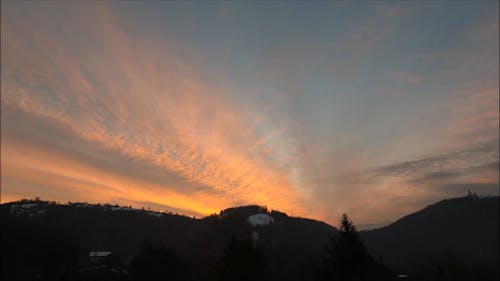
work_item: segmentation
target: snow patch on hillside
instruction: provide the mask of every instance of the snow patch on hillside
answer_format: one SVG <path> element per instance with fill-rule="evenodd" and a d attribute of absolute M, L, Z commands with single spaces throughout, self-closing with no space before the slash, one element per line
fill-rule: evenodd
<path fill-rule="evenodd" d="M 274 222 L 274 218 L 267 214 L 256 214 L 248 217 L 248 220 L 251 225 L 255 227 L 255 226 L 262 225 L 267 225 Z"/>

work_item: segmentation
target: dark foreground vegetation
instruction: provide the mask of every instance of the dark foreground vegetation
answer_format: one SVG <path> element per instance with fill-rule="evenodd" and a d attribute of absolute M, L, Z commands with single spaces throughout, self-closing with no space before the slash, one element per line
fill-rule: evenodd
<path fill-rule="evenodd" d="M 170 213 L 160 213 L 117 206 L 76 203 L 61 204 L 38 200 L 26 200 L 1 205 L 2 263 L 1 280 L 498 280 L 498 197 L 480 198 L 472 196 L 442 201 L 401 219 L 386 227 L 374 230 L 358 232 L 348 217 L 343 215 L 337 228 L 309 219 L 290 217 L 283 213 L 256 206 L 250 206 L 227 209 L 216 215 L 197 219 Z M 256 214 L 264 214 L 273 218 L 272 224 L 250 225 L 248 217 Z"/>

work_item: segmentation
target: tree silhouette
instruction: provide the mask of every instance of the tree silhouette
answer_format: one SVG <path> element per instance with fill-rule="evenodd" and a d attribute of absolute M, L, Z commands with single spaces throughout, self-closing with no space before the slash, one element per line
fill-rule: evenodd
<path fill-rule="evenodd" d="M 144 242 L 138 255 L 132 260 L 127 269 L 133 280 L 190 280 L 190 270 L 189 265 L 184 262 L 177 256 L 173 250 L 165 248 L 164 246 L 155 247 L 150 242 Z"/>
<path fill-rule="evenodd" d="M 233 236 L 221 259 L 217 262 L 215 276 L 216 280 L 267 280 L 268 276 L 268 265 L 265 257 L 258 249 L 254 247 L 251 238 L 240 241 L 236 240 Z"/>
<path fill-rule="evenodd" d="M 347 215 L 343 214 L 341 218 L 338 231 L 331 236 L 327 245 L 326 250 L 322 258 L 320 270 L 317 277 L 322 280 L 373 280 L 388 279 L 390 275 L 387 269 L 381 264 L 376 262 L 370 255 L 361 241 L 354 225 Z"/>

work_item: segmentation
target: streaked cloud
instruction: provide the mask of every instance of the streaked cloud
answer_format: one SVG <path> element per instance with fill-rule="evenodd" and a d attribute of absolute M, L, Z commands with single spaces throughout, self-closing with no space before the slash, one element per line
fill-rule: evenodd
<path fill-rule="evenodd" d="M 281 165 L 264 160 L 274 153 L 266 148 L 266 130 L 257 135 L 253 123 L 253 111 L 232 102 L 230 97 L 216 87 L 202 81 L 194 69 L 195 65 L 152 45 L 149 38 L 138 40 L 125 34 L 106 7 L 97 7 L 95 17 L 87 36 L 96 39 L 91 47 L 100 50 L 95 53 L 84 47 L 68 51 L 61 48 L 70 43 L 56 36 L 53 30 L 29 26 L 14 20 L 7 26 L 6 58 L 9 64 L 3 86 L 2 105 L 20 110 L 68 129 L 82 139 L 111 151 L 119 151 L 124 159 L 145 161 L 162 169 L 178 174 L 188 183 L 206 186 L 211 192 L 218 193 L 226 204 L 219 204 L 218 208 L 242 202 L 264 204 L 285 210 L 300 213 L 303 207 L 298 204 L 298 196 Z M 187 204 L 185 208 L 207 214 L 206 210 Z M 145 188 L 137 183 L 134 190 L 138 191 Z M 162 42 L 161 46 L 169 46 L 169 42 Z M 167 184 L 164 190 L 174 189 Z M 23 37 L 13 32 L 22 31 Z M 16 43 L 24 47 L 16 49 Z M 141 200 L 149 199 L 141 194 Z M 89 53 L 96 58 L 88 58 Z M 273 129 L 271 136 L 276 134 Z"/>
<path fill-rule="evenodd" d="M 469 169 L 472 169 L 478 166 L 487 165 L 491 163 L 496 163 L 499 157 L 498 144 L 498 139 L 493 139 L 489 141 L 473 147 L 467 148 L 435 156 L 430 156 L 425 158 L 397 163 L 392 165 L 385 166 L 375 169 L 375 174 L 382 177 L 387 176 L 406 177 L 410 177 L 421 174 L 427 173 L 431 173 L 431 171 L 439 170 L 438 172 L 434 172 L 434 176 L 439 175 L 443 176 L 443 173 L 458 172 L 464 172 Z"/>
<path fill-rule="evenodd" d="M 233 205 L 260 204 L 295 215 L 306 216 L 335 223 L 342 212 L 348 212 L 356 222 L 372 224 L 389 221 L 439 199 L 459 195 L 464 189 L 462 183 L 483 194 L 490 193 L 498 182 L 498 69 L 498 20 L 487 4 L 446 6 L 438 3 L 314 3 L 306 7 L 301 3 L 268 3 L 266 8 L 248 3 L 198 4 L 176 2 L 62 3 L 56 5 L 27 2 L 3 3 L 1 84 L 2 130 L 2 201 L 37 196 L 53 200 L 109 201 L 128 205 L 164 208 L 192 215 L 205 215 Z"/>

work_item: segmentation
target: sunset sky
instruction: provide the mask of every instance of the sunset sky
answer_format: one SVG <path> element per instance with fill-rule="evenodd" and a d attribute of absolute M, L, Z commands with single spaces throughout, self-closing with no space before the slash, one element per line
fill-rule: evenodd
<path fill-rule="evenodd" d="M 20 2 L 2 1 L 1 34 L 1 202 L 37 197 L 62 202 L 73 201 L 106 202 L 178 212 L 199 217 L 238 205 L 258 204 L 293 215 L 323 220 L 334 225 L 344 211 L 358 224 L 377 224 L 389 222 L 441 199 L 466 195 L 468 189 L 481 195 L 498 195 L 499 139 L 499 56 L 498 1 L 470 2 L 294 2 L 116 2 L 106 1 Z"/>

